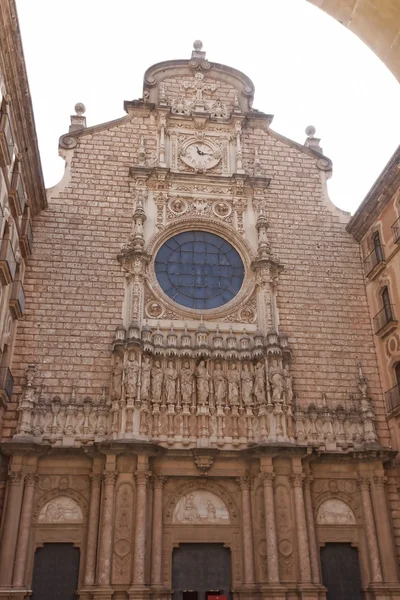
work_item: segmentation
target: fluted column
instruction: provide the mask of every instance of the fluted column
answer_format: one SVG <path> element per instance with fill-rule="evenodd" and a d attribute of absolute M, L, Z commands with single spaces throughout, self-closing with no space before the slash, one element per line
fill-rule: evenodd
<path fill-rule="evenodd" d="M 382 563 L 383 577 L 385 582 L 398 582 L 398 570 L 396 556 L 396 551 L 393 538 L 392 528 L 385 488 L 386 478 L 383 476 L 374 476 L 373 481 L 373 505 L 375 517 L 375 521 L 379 524 L 377 528 L 378 542 Z"/>
<path fill-rule="evenodd" d="M 261 472 L 260 475 L 263 481 L 264 493 L 264 507 L 265 517 L 266 539 L 267 553 L 268 579 L 269 583 L 279 583 L 279 569 L 278 554 L 276 529 L 275 510 L 274 493 L 273 484 L 275 476 L 273 472 Z"/>
<path fill-rule="evenodd" d="M 242 520 L 243 542 L 244 579 L 244 585 L 253 585 L 255 580 L 254 565 L 254 554 L 252 528 L 251 508 L 250 497 L 250 479 L 247 477 L 242 477 L 238 479 L 238 483 L 240 484 L 242 501 Z"/>
<path fill-rule="evenodd" d="M 151 584 L 154 586 L 162 586 L 162 511 L 163 489 L 166 479 L 165 477 L 159 476 L 154 479 L 153 513 L 152 532 L 152 545 L 151 554 L 152 558 L 151 573 Z"/>
<path fill-rule="evenodd" d="M 21 471 L 10 471 L 8 475 L 8 482 L 7 501 L 3 518 L 3 527 L 0 551 L 0 587 L 6 586 L 10 586 L 12 581 L 13 567 L 17 538 L 18 526 L 20 515 L 22 499 L 22 489 L 23 475 Z"/>
<path fill-rule="evenodd" d="M 99 548 L 99 555 L 97 579 L 97 584 L 109 587 L 110 583 L 112 552 L 112 534 L 113 524 L 114 502 L 114 494 L 116 477 L 117 475 L 115 471 L 105 471 L 103 478 L 103 503 L 102 520 L 100 530 L 101 534 Z"/>
<path fill-rule="evenodd" d="M 382 575 L 380 559 L 377 541 L 370 491 L 370 480 L 365 477 L 359 477 L 358 483 L 361 495 L 364 519 L 364 528 L 367 540 L 367 544 L 370 561 L 372 580 L 374 582 L 382 582 Z"/>
<path fill-rule="evenodd" d="M 25 582 L 25 572 L 29 539 L 33 508 L 34 495 L 37 476 L 33 474 L 27 474 L 25 478 L 25 482 L 22 506 L 19 527 L 13 576 L 12 585 L 15 587 L 23 587 Z"/>
<path fill-rule="evenodd" d="M 312 504 L 311 485 L 313 479 L 310 475 L 305 478 L 304 485 L 304 493 L 305 507 L 307 526 L 309 546 L 311 568 L 312 582 L 316 584 L 320 583 L 319 559 L 317 546 L 315 525 L 313 508 Z"/>
<path fill-rule="evenodd" d="M 145 555 L 146 533 L 146 506 L 147 484 L 150 474 L 150 472 L 146 470 L 138 470 L 135 475 L 136 477 L 136 504 L 135 527 L 135 546 L 133 572 L 133 584 L 137 586 L 145 586 Z"/>
<path fill-rule="evenodd" d="M 95 582 L 96 560 L 96 554 L 98 539 L 100 505 L 101 478 L 101 474 L 95 474 L 91 476 L 91 488 L 89 512 L 86 553 L 86 560 L 84 584 L 86 586 L 93 586 Z"/>
<path fill-rule="evenodd" d="M 303 483 L 304 475 L 301 473 L 292 473 L 291 477 L 291 481 L 293 489 L 296 520 L 296 527 L 298 546 L 298 550 L 300 570 L 300 583 L 311 583 L 311 572 L 306 519 L 303 492 Z"/>

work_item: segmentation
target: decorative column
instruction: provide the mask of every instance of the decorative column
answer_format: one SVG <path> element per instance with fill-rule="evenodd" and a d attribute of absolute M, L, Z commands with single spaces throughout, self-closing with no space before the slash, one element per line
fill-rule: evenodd
<path fill-rule="evenodd" d="M 136 470 L 136 503 L 135 526 L 135 546 L 133 570 L 133 586 L 142 587 L 145 585 L 145 555 L 146 533 L 146 506 L 147 484 L 150 474 L 149 470 Z"/>
<path fill-rule="evenodd" d="M 154 480 L 153 514 L 152 533 L 152 541 L 151 554 L 152 558 L 151 573 L 151 582 L 152 586 L 162 586 L 162 512 L 163 488 L 167 477 L 157 476 Z"/>
<path fill-rule="evenodd" d="M 12 584 L 15 587 L 23 587 L 25 582 L 25 569 L 26 565 L 28 544 L 29 540 L 33 506 L 34 495 L 37 476 L 33 474 L 27 474 L 25 478 L 25 483 L 23 499 L 19 526 L 14 569 Z"/>
<path fill-rule="evenodd" d="M 305 477 L 304 490 L 305 508 L 309 545 L 311 569 L 312 582 L 316 584 L 320 584 L 319 560 L 317 546 L 315 526 L 311 492 L 311 484 L 313 479 L 311 475 Z"/>
<path fill-rule="evenodd" d="M 22 489 L 23 475 L 21 471 L 9 471 L 8 476 L 8 480 L 7 501 L 3 519 L 4 524 L 3 527 L 0 551 L 0 587 L 10 587 L 12 580 L 13 567 L 17 538 L 18 526 L 20 515 L 22 499 Z"/>
<path fill-rule="evenodd" d="M 370 480 L 366 477 L 359 477 L 358 483 L 361 495 L 364 519 L 364 526 L 371 568 L 372 582 L 382 582 L 382 575 L 380 559 L 377 541 L 374 519 L 370 493 Z"/>
<path fill-rule="evenodd" d="M 386 477 L 382 476 L 374 476 L 373 481 L 373 493 L 372 495 L 375 518 L 379 525 L 377 528 L 378 542 L 382 563 L 383 577 L 385 582 L 396 583 L 399 581 L 395 547 L 393 537 L 393 533 L 385 490 Z"/>
<path fill-rule="evenodd" d="M 91 488 L 88 525 L 86 555 L 86 565 L 84 583 L 85 586 L 93 586 L 95 582 L 96 560 L 96 552 L 98 539 L 99 521 L 100 506 L 101 474 L 95 474 L 91 476 Z"/>
<path fill-rule="evenodd" d="M 242 477 L 237 480 L 241 488 L 242 510 L 242 516 L 243 546 L 244 576 L 244 585 L 249 586 L 254 585 L 255 577 L 254 566 L 252 524 L 250 496 L 250 481 L 249 477 Z"/>
<path fill-rule="evenodd" d="M 263 481 L 264 491 L 264 508 L 265 516 L 266 538 L 267 553 L 268 579 L 269 583 L 279 583 L 279 568 L 277 542 L 274 495 L 273 483 L 275 476 L 273 472 L 261 472 L 260 475 Z"/>
<path fill-rule="evenodd" d="M 97 584 L 101 586 L 110 586 L 111 565 L 112 555 L 112 532 L 113 524 L 114 502 L 114 490 L 117 473 L 114 471 L 105 471 L 103 478 L 103 503 L 102 520 L 100 529 L 101 533 L 99 548 L 99 554 L 97 580 Z"/>
<path fill-rule="evenodd" d="M 291 474 L 291 481 L 293 489 L 295 509 L 297 532 L 298 548 L 300 571 L 300 583 L 311 584 L 311 572 L 306 519 L 303 492 L 303 484 L 304 474 L 296 472 Z"/>

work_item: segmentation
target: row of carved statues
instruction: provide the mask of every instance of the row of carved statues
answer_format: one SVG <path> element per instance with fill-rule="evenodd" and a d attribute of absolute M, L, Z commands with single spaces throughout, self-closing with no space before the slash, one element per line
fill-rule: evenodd
<path fill-rule="evenodd" d="M 157 404 L 176 405 L 185 404 L 226 406 L 248 406 L 281 403 L 291 404 L 293 396 L 292 383 L 288 365 L 282 363 L 282 358 L 273 356 L 264 361 L 238 363 L 234 361 L 178 360 L 164 360 L 137 352 L 131 351 L 124 354 L 116 353 L 113 371 L 112 390 L 112 399 L 121 399 L 138 404 L 144 401 Z"/>

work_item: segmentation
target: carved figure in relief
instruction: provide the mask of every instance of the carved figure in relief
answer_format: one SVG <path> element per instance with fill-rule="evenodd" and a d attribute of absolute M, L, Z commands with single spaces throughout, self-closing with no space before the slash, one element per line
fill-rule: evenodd
<path fill-rule="evenodd" d="M 240 376 L 235 363 L 231 363 L 227 376 L 228 384 L 228 394 L 229 402 L 231 406 L 239 406 L 240 382 Z"/>
<path fill-rule="evenodd" d="M 210 376 L 207 370 L 206 364 L 204 360 L 201 360 L 196 370 L 197 396 L 198 403 L 201 405 L 206 405 L 208 400 L 210 390 L 209 385 Z"/>
<path fill-rule="evenodd" d="M 200 519 L 200 515 L 194 503 L 194 497 L 191 493 L 185 498 L 184 503 L 184 520 L 189 521 L 197 521 Z"/>
<path fill-rule="evenodd" d="M 284 386 L 283 372 L 276 359 L 274 359 L 271 366 L 269 370 L 269 381 L 271 385 L 272 391 L 272 402 L 281 402 L 283 394 Z"/>
<path fill-rule="evenodd" d="M 241 380 L 242 396 L 243 404 L 246 406 L 251 406 L 253 403 L 252 395 L 253 391 L 253 377 L 252 373 L 249 368 L 249 364 L 245 363 L 242 370 L 241 375 Z"/>
<path fill-rule="evenodd" d="M 150 393 L 150 383 L 151 365 L 150 356 L 144 356 L 141 367 L 141 400 L 148 400 Z"/>
<path fill-rule="evenodd" d="M 255 372 L 254 387 L 253 392 L 256 398 L 258 406 L 259 405 L 263 404 L 265 401 L 265 370 L 264 365 L 259 361 L 256 366 Z"/>
<path fill-rule="evenodd" d="M 167 404 L 174 404 L 176 401 L 176 382 L 178 375 L 176 369 L 175 369 L 172 361 L 168 361 L 167 368 L 165 371 L 164 376 L 164 381 L 166 400 Z"/>
<path fill-rule="evenodd" d="M 154 365 L 151 371 L 151 384 L 152 398 L 153 402 L 157 403 L 161 403 L 162 384 L 163 378 L 163 372 L 160 361 L 156 360 Z"/>
<path fill-rule="evenodd" d="M 193 389 L 193 373 L 189 361 L 185 361 L 181 370 L 181 386 L 182 404 L 191 404 Z"/>
<path fill-rule="evenodd" d="M 121 356 L 117 354 L 113 371 L 113 386 L 112 384 L 113 389 L 112 393 L 114 398 L 117 399 L 121 398 L 122 387 L 123 367 L 123 360 Z"/>
<path fill-rule="evenodd" d="M 136 357 L 136 353 L 130 353 L 127 365 L 125 369 L 125 392 L 127 397 L 136 398 L 137 392 L 137 386 L 139 371 L 139 364 Z"/>
<path fill-rule="evenodd" d="M 217 406 L 223 405 L 224 400 L 226 395 L 226 379 L 224 374 L 220 363 L 216 363 L 213 375 L 214 396 Z"/>
<path fill-rule="evenodd" d="M 291 404 L 293 399 L 292 380 L 289 370 L 287 365 L 283 370 L 284 384 L 286 396 L 286 402 L 287 404 Z"/>
<path fill-rule="evenodd" d="M 207 502 L 207 520 L 210 521 L 215 521 L 216 519 L 216 509 L 213 503 L 209 500 Z"/>

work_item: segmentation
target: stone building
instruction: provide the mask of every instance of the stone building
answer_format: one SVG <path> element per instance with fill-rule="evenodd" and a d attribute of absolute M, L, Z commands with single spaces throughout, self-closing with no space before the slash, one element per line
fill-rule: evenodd
<path fill-rule="evenodd" d="M 303 146 L 271 130 L 272 116 L 252 108 L 254 85 L 248 77 L 231 67 L 209 62 L 200 42 L 195 42 L 191 58 L 155 64 L 145 72 L 142 99 L 124 102 L 126 117 L 87 128 L 83 105 L 78 104 L 68 133 L 60 137 L 60 152 L 66 164 L 64 179 L 48 192 L 48 207 L 34 219 L 35 249 L 24 277 L 28 293 L 25 315 L 18 328 L 13 366 L 16 386 L 4 418 L 2 450 L 8 458 L 7 490 L 3 512 L 0 552 L 0 597 L 39 600 L 71 598 L 76 589 L 81 599 L 115 600 L 144 599 L 204 600 L 210 594 L 233 598 L 316 599 L 399 599 L 398 562 L 390 510 L 395 510 L 396 488 L 391 466 L 393 459 L 357 241 L 345 230 L 350 216 L 331 205 L 325 184 L 332 171 L 312 127 Z"/>
<path fill-rule="evenodd" d="M 30 96 L 14 2 L 3 1 L 0 6 L 0 431 L 2 427 L 3 416 L 7 403 L 11 400 L 14 382 L 11 368 L 14 350 L 17 322 L 24 315 L 25 295 L 23 286 L 27 259 L 32 254 L 32 218 L 47 205 Z M 0 505 L 2 504 L 4 488 L 0 485 Z M 13 432 L 3 429 L 3 435 L 8 436 Z"/>

